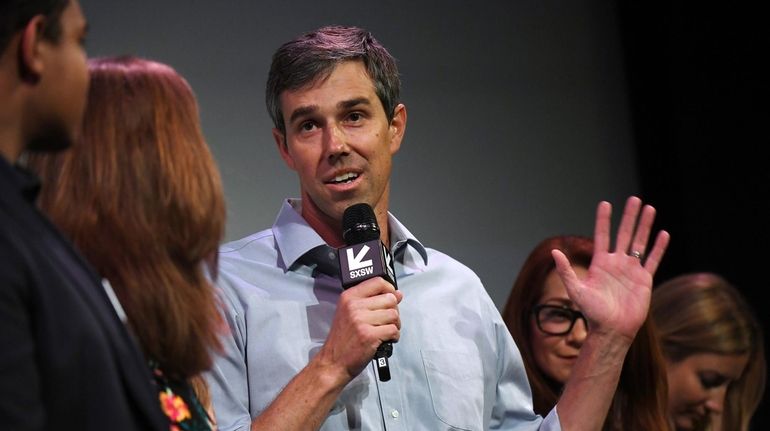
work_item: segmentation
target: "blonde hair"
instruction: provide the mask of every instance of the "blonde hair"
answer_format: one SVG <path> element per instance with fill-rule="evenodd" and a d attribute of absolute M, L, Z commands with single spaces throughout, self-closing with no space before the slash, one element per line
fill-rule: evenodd
<path fill-rule="evenodd" d="M 751 308 L 737 289 L 721 276 L 711 273 L 695 273 L 679 276 L 661 284 L 653 290 L 651 305 L 651 315 L 657 327 L 665 356 L 670 362 L 678 362 L 692 355 L 700 353 L 712 353 L 724 355 L 738 355 L 747 354 L 749 358 L 746 368 L 738 380 L 729 385 L 726 393 L 722 417 L 722 430 L 748 431 L 751 419 L 762 398 L 766 382 L 766 368 L 762 329 Z"/>

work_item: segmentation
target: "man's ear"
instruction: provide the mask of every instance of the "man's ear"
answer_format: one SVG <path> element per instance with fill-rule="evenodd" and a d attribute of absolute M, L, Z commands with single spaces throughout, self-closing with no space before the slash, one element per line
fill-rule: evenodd
<path fill-rule="evenodd" d="M 394 115 L 390 122 L 389 130 L 390 136 L 390 146 L 391 154 L 395 154 L 399 149 L 404 136 L 407 119 L 406 107 L 402 104 L 398 104 L 394 110 Z"/>
<path fill-rule="evenodd" d="M 25 25 L 21 32 L 18 55 L 18 63 L 20 76 L 23 81 L 34 84 L 39 81 L 44 68 L 44 63 L 42 54 L 41 45 L 44 41 L 43 33 L 46 23 L 46 18 L 42 15 L 36 15 Z"/>
<path fill-rule="evenodd" d="M 273 128 L 272 131 L 273 136 L 281 157 L 290 169 L 295 170 L 295 165 L 292 157 L 288 150 L 285 133 L 277 128 Z"/>

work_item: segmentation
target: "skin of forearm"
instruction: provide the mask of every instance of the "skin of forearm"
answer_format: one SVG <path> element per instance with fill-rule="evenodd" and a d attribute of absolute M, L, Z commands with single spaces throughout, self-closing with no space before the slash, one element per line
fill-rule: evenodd
<path fill-rule="evenodd" d="M 563 431 L 597 431 L 601 430 L 617 387 L 624 360 L 630 346 L 630 341 L 623 337 L 597 336 L 588 336 L 581 348 L 580 354 L 575 364 L 557 405 L 557 410 Z"/>
<path fill-rule="evenodd" d="M 350 379 L 340 367 L 326 363 L 318 356 L 292 379 L 265 411 L 252 421 L 251 431 L 295 431 L 318 430 L 344 387 Z"/>

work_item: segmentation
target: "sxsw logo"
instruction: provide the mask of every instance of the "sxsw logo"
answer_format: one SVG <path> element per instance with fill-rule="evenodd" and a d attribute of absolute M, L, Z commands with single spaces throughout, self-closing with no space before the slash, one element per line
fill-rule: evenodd
<path fill-rule="evenodd" d="M 346 249 L 346 252 L 348 264 L 349 275 L 351 279 L 355 279 L 373 274 L 373 263 L 372 259 L 365 259 L 371 248 L 365 244 L 355 255 L 352 247 Z"/>
<path fill-rule="evenodd" d="M 391 257 L 387 250 L 378 238 L 377 239 L 349 246 L 339 249 L 338 253 L 340 266 L 341 279 L 343 287 L 347 288 L 361 281 L 374 277 L 382 277 L 386 279 L 395 286 L 395 278 L 392 266 Z"/>

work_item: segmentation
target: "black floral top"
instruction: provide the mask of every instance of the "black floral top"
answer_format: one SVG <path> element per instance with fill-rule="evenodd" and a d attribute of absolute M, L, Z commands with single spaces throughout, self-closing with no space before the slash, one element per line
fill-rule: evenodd
<path fill-rule="evenodd" d="M 212 431 L 216 430 L 214 422 L 198 399 L 188 381 L 168 378 L 159 367 L 157 363 L 151 361 L 150 366 L 159 394 L 159 401 L 163 411 L 170 421 L 170 431 Z"/>

